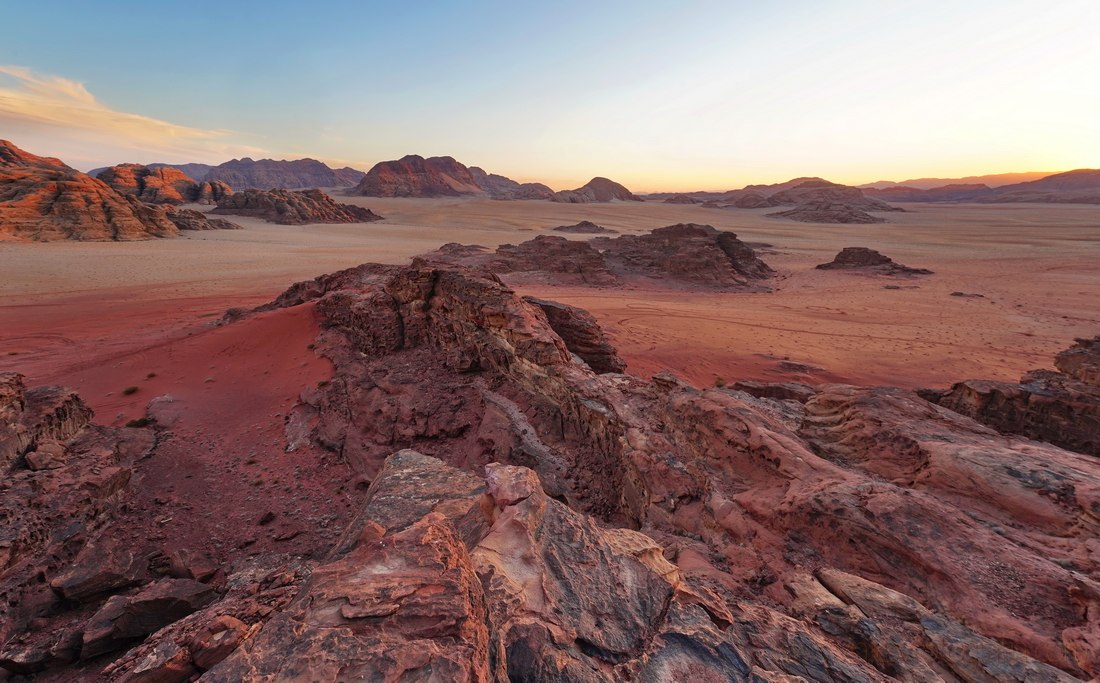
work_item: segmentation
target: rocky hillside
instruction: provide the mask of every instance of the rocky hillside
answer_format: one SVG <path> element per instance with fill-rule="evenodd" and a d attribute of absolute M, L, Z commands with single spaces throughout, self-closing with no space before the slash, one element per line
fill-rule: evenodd
<path fill-rule="evenodd" d="M 425 158 L 417 155 L 408 155 L 398 160 L 380 162 L 370 169 L 355 189 L 355 193 L 366 196 L 389 197 L 421 197 L 425 198 L 468 196 L 486 196 L 496 199 L 546 199 L 553 193 L 551 189 L 539 183 L 519 183 L 500 175 L 487 173 L 479 167 L 468 167 L 449 156 Z"/>
<path fill-rule="evenodd" d="M 138 240 L 177 235 L 182 222 L 186 224 L 185 229 L 211 229 L 219 226 L 188 216 L 182 216 L 169 207 L 149 205 L 132 195 L 123 195 L 104 182 L 74 170 L 57 159 L 36 156 L 20 149 L 10 142 L 0 140 L 0 239 L 44 241 L 61 240 Z"/>
<path fill-rule="evenodd" d="M 1076 681 L 1100 675 L 1100 565 L 1095 546 L 1100 468 L 1097 458 L 998 432 L 907 391 L 888 388 L 749 384 L 699 390 L 666 373 L 648 380 L 619 373 L 598 325 L 575 309 L 520 297 L 493 275 L 419 261 L 410 266 L 366 265 L 297 284 L 271 304 L 225 325 L 242 327 L 301 311 L 321 322 L 314 348 L 332 363 L 332 377 L 306 387 L 286 416 L 286 446 L 265 451 L 243 491 L 196 506 L 161 487 L 174 458 L 162 451 L 182 437 L 162 403 L 150 408 L 150 427 L 97 428 L 79 398 L 60 388 L 27 388 L 16 375 L 0 376 L 0 515 L 4 544 L 0 588 L 0 667 L 44 681 L 414 680 L 425 672 L 446 681 Z M 204 548 L 205 537 L 162 532 L 280 506 L 288 495 L 306 523 L 266 513 Z M 218 479 L 237 477 L 236 454 L 176 442 L 174 452 L 196 459 L 185 472 L 216 471 Z M 1092 378 L 1089 361 L 1066 365 Z M 323 523 L 311 504 L 328 500 Z"/>
<path fill-rule="evenodd" d="M 348 204 L 338 203 L 322 191 L 314 189 L 302 191 L 274 190 L 247 190 L 223 198 L 210 213 L 237 215 L 259 218 L 276 224 L 299 225 L 318 223 L 362 223 L 382 220 L 381 216 L 366 208 Z"/>
<path fill-rule="evenodd" d="M 574 190 L 568 190 L 557 192 L 550 197 L 551 201 L 569 203 L 585 203 L 619 201 L 644 201 L 639 197 L 635 195 L 622 185 L 606 178 L 600 177 L 595 177 L 583 186 Z"/>
<path fill-rule="evenodd" d="M 352 187 L 363 177 L 363 173 L 352 168 L 333 169 L 321 162 L 313 159 L 283 160 L 262 159 L 257 161 L 247 157 L 228 161 L 209 170 L 202 180 L 223 182 L 235 190 L 256 189 L 260 190 L 341 187 Z"/>
<path fill-rule="evenodd" d="M 234 192 L 226 183 L 217 180 L 198 182 L 176 168 L 165 166 L 152 167 L 135 164 L 123 164 L 102 170 L 95 176 L 123 195 L 132 196 L 146 203 L 161 204 L 179 204 L 186 203 L 215 204 L 220 200 Z"/>
<path fill-rule="evenodd" d="M 993 187 L 983 184 L 951 184 L 939 187 L 923 188 L 908 186 L 895 186 L 878 189 L 864 189 L 867 194 L 888 201 L 923 202 L 968 202 L 1001 203 L 1031 202 L 1040 203 L 1082 203 L 1093 204 L 1100 203 L 1100 169 L 1079 169 L 1072 171 L 1046 176 L 1038 179 Z"/>
<path fill-rule="evenodd" d="M 831 262 L 817 265 L 816 269 L 827 270 L 844 270 L 868 274 L 887 275 L 922 275 L 933 274 L 930 270 L 910 267 L 897 263 L 887 256 L 875 250 L 864 247 L 846 247 L 841 250 Z"/>

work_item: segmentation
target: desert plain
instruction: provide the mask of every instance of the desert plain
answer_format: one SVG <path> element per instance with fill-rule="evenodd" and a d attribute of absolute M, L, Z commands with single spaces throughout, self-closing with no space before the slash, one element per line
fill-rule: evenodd
<path fill-rule="evenodd" d="M 771 292 L 753 293 L 525 285 L 517 291 L 584 307 L 595 316 L 635 375 L 648 376 L 666 369 L 700 388 L 737 380 L 828 382 L 907 387 L 944 387 L 968 377 L 1016 381 L 1026 370 L 1049 367 L 1054 355 L 1078 337 L 1091 336 L 1100 324 L 1100 207 L 1089 205 L 906 204 L 884 224 L 809 224 L 766 217 L 767 210 L 725 210 L 651 202 L 572 205 L 540 201 L 506 202 L 483 199 L 407 199 L 348 196 L 339 201 L 371 207 L 386 220 L 367 224 L 285 226 L 234 216 L 244 230 L 194 232 L 179 238 L 134 242 L 0 243 L 0 370 L 20 371 L 34 384 L 62 384 L 76 389 L 106 422 L 121 423 L 142 415 L 150 392 L 125 396 L 119 390 L 144 381 L 163 391 L 180 390 L 172 383 L 201 383 L 219 374 L 206 366 L 186 370 L 158 351 L 190 336 L 190 345 L 203 344 L 202 357 L 232 357 L 241 340 L 212 324 L 229 308 L 254 306 L 270 300 L 293 282 L 367 262 L 398 264 L 450 242 L 494 247 L 554 233 L 552 227 L 587 220 L 629 234 L 687 221 L 712 225 L 756 246 L 762 258 L 778 272 Z M 896 277 L 814 269 L 846 246 L 872 247 L 905 265 L 933 270 L 932 276 Z"/>

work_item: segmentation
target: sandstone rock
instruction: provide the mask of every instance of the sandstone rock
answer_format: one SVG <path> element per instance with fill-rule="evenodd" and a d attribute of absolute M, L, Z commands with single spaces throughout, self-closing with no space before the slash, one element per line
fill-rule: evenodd
<path fill-rule="evenodd" d="M 664 203 L 672 204 L 689 205 L 698 204 L 701 202 L 690 195 L 678 194 L 671 197 L 669 197 L 663 200 Z"/>
<path fill-rule="evenodd" d="M 1100 377 L 1097 370 L 1100 365 L 1100 338 L 1077 340 L 1074 346 L 1058 354 L 1054 362 L 1061 372 L 1038 370 L 1026 374 L 1019 384 L 995 381 L 970 380 L 957 383 L 946 391 L 924 391 L 923 396 L 949 409 L 972 418 L 1006 434 L 1018 434 L 1091 455 L 1100 455 Z"/>
<path fill-rule="evenodd" d="M 360 223 L 382 220 L 382 217 L 365 208 L 347 204 L 340 204 L 319 190 L 294 191 L 280 190 L 246 190 L 224 198 L 211 213 L 240 215 L 260 218 L 277 224 L 300 225 L 315 223 Z"/>
<path fill-rule="evenodd" d="M 639 197 L 635 195 L 622 185 L 603 177 L 595 177 L 583 186 L 574 190 L 567 190 L 554 193 L 550 198 L 551 201 L 569 203 L 583 203 L 621 201 L 644 201 Z"/>
<path fill-rule="evenodd" d="M 552 229 L 558 232 L 576 234 L 617 234 L 618 231 L 600 226 L 590 221 L 583 220 L 575 224 L 559 226 Z"/>
<path fill-rule="evenodd" d="M 135 199 L 122 196 L 104 183 L 74 170 L 55 159 L 34 156 L 19 149 L 9 142 L 0 140 L 0 238 L 40 241 L 67 239 L 86 240 L 132 240 L 174 236 L 178 233 L 177 227 L 160 212 L 151 209 Z"/>
<path fill-rule="evenodd" d="M 152 168 L 138 164 L 121 164 L 102 171 L 96 177 L 121 195 L 134 197 L 142 202 L 154 204 L 179 204 L 198 200 L 200 193 L 199 184 L 179 170 L 171 167 Z"/>
<path fill-rule="evenodd" d="M 845 247 L 836 256 L 833 261 L 816 266 L 817 269 L 832 270 L 855 270 L 885 275 L 920 275 L 931 274 L 932 270 L 912 268 L 896 263 L 888 257 L 874 250 L 864 247 Z"/>
<path fill-rule="evenodd" d="M 87 658 L 99 655 L 141 638 L 201 608 L 213 598 L 213 590 L 210 586 L 185 579 L 163 579 L 142 589 L 131 596 L 112 596 L 93 616 L 84 629 L 81 656 Z"/>
<path fill-rule="evenodd" d="M 492 198 L 517 200 L 524 199 L 549 199 L 553 194 L 553 190 L 544 184 L 538 183 L 519 183 L 501 175 L 487 173 L 479 167 L 469 167 L 469 172 L 476 184 Z"/>
<path fill-rule="evenodd" d="M 574 306 L 532 297 L 524 297 L 525 301 L 537 305 L 547 317 L 550 326 L 563 340 L 569 350 L 579 356 L 595 371 L 600 373 L 613 372 L 623 372 L 626 368 L 626 363 L 620 358 L 596 321 L 587 311 Z"/>

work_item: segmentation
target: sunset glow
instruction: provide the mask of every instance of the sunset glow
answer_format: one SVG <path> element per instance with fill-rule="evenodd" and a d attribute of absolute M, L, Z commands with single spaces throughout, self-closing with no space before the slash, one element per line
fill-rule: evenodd
<path fill-rule="evenodd" d="M 1092 0 L 939 2 L 908 5 L 852 0 L 841 3 L 784 2 L 763 7 L 749 2 L 552 3 L 530 8 L 496 1 L 416 9 L 381 3 L 335 3 L 324 13 L 303 12 L 299 3 L 267 3 L 257 24 L 249 22 L 249 8 L 197 1 L 184 10 L 158 2 L 111 11 L 87 2 L 58 9 L 30 3 L 7 3 L 0 11 L 7 35 L 0 47 L 0 136 L 85 169 L 126 161 L 218 163 L 232 157 L 314 158 L 362 169 L 406 154 L 445 155 L 518 179 L 572 188 L 596 174 L 611 177 L 638 191 L 724 189 L 812 174 L 847 183 L 1100 166 L 1100 88 L 1094 87 L 1100 61 L 1095 37 L 1100 5 Z"/>

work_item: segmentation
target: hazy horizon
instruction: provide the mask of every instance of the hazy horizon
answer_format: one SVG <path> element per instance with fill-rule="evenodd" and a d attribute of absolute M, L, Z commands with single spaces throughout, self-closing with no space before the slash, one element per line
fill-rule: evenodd
<path fill-rule="evenodd" d="M 0 47 L 0 135 L 35 154 L 55 156 L 82 170 L 124 162 L 221 163 L 232 158 L 310 158 L 361 169 L 406 155 L 448 156 L 521 181 L 538 181 L 563 190 L 604 175 L 638 191 L 721 190 L 812 175 L 847 184 L 1100 167 L 1100 134 L 1094 123 L 1100 92 L 1084 86 L 1100 66 L 1091 31 L 1100 21 L 1100 4 L 1079 0 L 1053 4 L 1024 0 L 927 3 L 902 9 L 862 0 L 852 0 L 824 9 L 804 1 L 763 8 L 751 3 L 613 3 L 518 7 L 499 2 L 478 2 L 456 7 L 396 7 L 374 3 L 335 3 L 306 15 L 298 3 L 268 3 L 260 17 L 242 8 L 201 1 L 188 4 L 186 12 L 169 3 L 127 6 L 124 11 L 91 4 L 58 9 L 20 4 L 0 8 L 9 36 Z"/>

